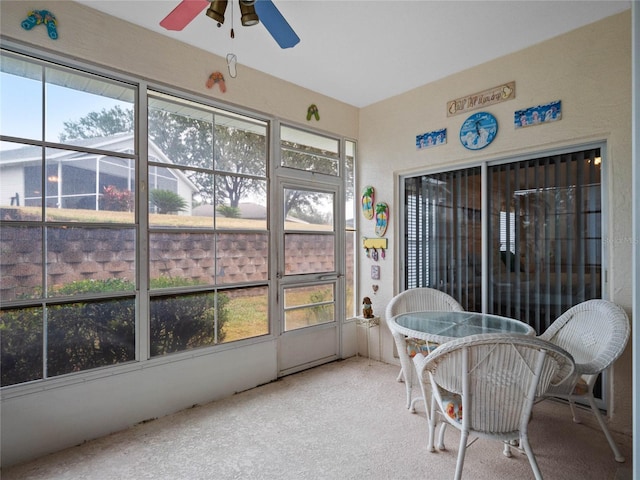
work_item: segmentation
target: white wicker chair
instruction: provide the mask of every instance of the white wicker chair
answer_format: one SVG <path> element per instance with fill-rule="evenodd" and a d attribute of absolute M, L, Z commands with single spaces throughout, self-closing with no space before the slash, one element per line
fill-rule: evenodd
<path fill-rule="evenodd" d="M 441 291 L 435 289 L 424 287 L 406 290 L 393 297 L 387 306 L 385 312 L 386 321 L 389 322 L 393 316 L 405 313 L 423 311 L 464 311 L 463 307 L 451 296 Z M 406 388 L 407 407 L 411 412 L 415 412 L 414 405 L 421 398 L 412 399 L 413 368 L 406 347 L 406 337 L 400 333 L 395 333 L 390 329 L 395 341 L 401 365 L 401 369 L 397 378 L 398 381 L 404 381 Z"/>
<path fill-rule="evenodd" d="M 625 458 L 621 454 L 595 402 L 593 390 L 598 375 L 614 363 L 624 350 L 630 335 L 630 326 L 628 316 L 622 308 L 609 301 L 599 299 L 586 301 L 571 308 L 553 322 L 539 338 L 549 341 L 568 351 L 573 355 L 576 365 L 575 374 L 563 384 L 549 390 L 546 396 L 568 399 L 574 422 L 579 423 L 573 403 L 577 399 L 587 400 L 608 441 L 617 462 L 624 462 Z"/>
<path fill-rule="evenodd" d="M 574 365 L 571 355 L 559 347 L 535 337 L 515 334 L 482 334 L 457 339 L 443 344 L 426 357 L 414 356 L 414 361 L 424 395 L 427 381 L 431 384 L 432 398 L 429 420 L 429 436 L 428 449 L 434 452 L 434 440 L 438 414 L 461 431 L 461 435 L 455 475 L 456 480 L 461 478 L 466 450 L 477 438 L 467 443 L 470 435 L 504 442 L 505 455 L 511 456 L 510 445 L 519 440 L 520 447 L 527 455 L 536 479 L 543 478 L 528 439 L 528 428 L 534 401 L 546 392 L 550 385 L 558 384 L 572 374 Z M 443 427 L 439 440 L 439 448 L 443 449 Z"/>

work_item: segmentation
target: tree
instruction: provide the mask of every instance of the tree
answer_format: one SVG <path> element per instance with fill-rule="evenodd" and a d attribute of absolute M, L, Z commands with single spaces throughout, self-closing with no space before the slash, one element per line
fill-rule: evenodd
<path fill-rule="evenodd" d="M 265 176 L 266 172 L 266 138 L 256 133 L 231 127 L 216 125 L 215 132 L 215 165 L 217 170 L 221 170 L 236 175 L 219 175 L 216 180 L 217 192 L 216 204 L 221 204 L 228 200 L 229 206 L 237 208 L 240 201 L 252 193 L 264 194 L 266 186 L 265 182 L 238 175 Z"/>
<path fill-rule="evenodd" d="M 240 202 L 252 194 L 266 195 L 266 181 L 255 177 L 266 177 L 267 142 L 265 136 L 249 130 L 213 122 L 214 118 L 194 118 L 157 108 L 150 108 L 148 126 L 150 139 L 174 164 L 197 168 L 191 171 L 185 171 L 189 178 L 199 189 L 203 202 L 237 208 Z M 116 106 L 112 108 L 90 113 L 76 122 L 64 122 L 65 129 L 60 136 L 61 142 L 71 138 L 89 138 L 133 131 L 134 121 L 133 110 Z M 335 153 L 293 142 L 283 142 L 283 161 L 285 165 L 298 169 L 334 175 L 338 174 Z M 293 191 L 285 201 L 285 211 L 300 218 L 314 218 L 313 210 L 319 199 L 315 192 Z M 210 174 L 205 171 L 213 168 L 220 173 L 216 175 L 215 196 Z M 348 195 L 354 195 L 349 188 Z"/>
<path fill-rule="evenodd" d="M 192 118 L 152 107 L 149 111 L 149 138 L 174 164 L 208 170 L 213 168 L 231 175 L 217 175 L 217 190 L 215 199 L 210 174 L 205 171 L 199 170 L 185 172 L 198 188 L 204 202 L 220 205 L 225 203 L 232 207 L 237 207 L 240 201 L 251 193 L 265 193 L 265 181 L 256 181 L 255 176 L 266 177 L 266 139 L 263 135 L 237 128 L 216 124 L 208 119 Z M 74 138 L 91 138 L 111 135 L 133 131 L 134 119 L 133 110 L 123 110 L 119 105 L 108 110 L 104 109 L 99 112 L 91 112 L 77 121 L 64 122 L 64 130 L 60 137 L 61 142 Z"/>
<path fill-rule="evenodd" d="M 77 121 L 69 121 L 63 122 L 64 128 L 63 132 L 59 136 L 60 142 L 65 142 L 69 139 L 82 139 L 106 136 L 122 133 L 133 132 L 135 124 L 133 110 L 129 109 L 124 110 L 118 105 L 117 105 L 108 110 L 103 108 L 100 112 L 91 112 Z"/>

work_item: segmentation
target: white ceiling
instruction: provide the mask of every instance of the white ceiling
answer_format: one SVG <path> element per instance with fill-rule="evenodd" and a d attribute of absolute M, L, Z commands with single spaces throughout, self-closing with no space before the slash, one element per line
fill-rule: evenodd
<path fill-rule="evenodd" d="M 302 40 L 292 49 L 280 49 L 262 25 L 241 27 L 238 1 L 233 0 L 233 20 L 235 39 L 230 39 L 231 8 L 227 8 L 225 24 L 220 28 L 203 12 L 181 32 L 170 32 L 159 26 L 159 22 L 178 4 L 179 0 L 139 0 L 135 1 L 79 0 L 80 3 L 224 57 L 230 52 L 237 55 L 237 74 L 242 76 L 242 65 L 247 66 L 358 107 L 363 107 L 561 34 L 631 8 L 631 1 L 603 0 L 556 1 L 530 0 L 411 1 L 405 0 L 272 0 Z"/>

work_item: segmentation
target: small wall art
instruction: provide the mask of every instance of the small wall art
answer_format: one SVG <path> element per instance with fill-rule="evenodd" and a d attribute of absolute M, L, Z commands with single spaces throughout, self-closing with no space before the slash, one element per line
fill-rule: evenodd
<path fill-rule="evenodd" d="M 369 220 L 373 219 L 374 215 L 374 206 L 375 190 L 373 186 L 368 185 L 363 188 L 361 200 L 362 210 L 364 217 Z"/>
<path fill-rule="evenodd" d="M 378 265 L 372 265 L 371 268 L 371 279 L 374 280 L 379 280 L 380 278 L 380 266 Z"/>
<path fill-rule="evenodd" d="M 479 92 L 455 99 L 447 102 L 447 117 L 452 116 L 506 101 L 511 100 L 515 98 L 515 80 L 507 83 Z"/>
<path fill-rule="evenodd" d="M 376 216 L 375 232 L 378 237 L 382 237 L 386 232 L 388 226 L 389 214 L 389 208 L 387 204 L 383 202 L 379 202 L 375 204 L 375 218 Z"/>
<path fill-rule="evenodd" d="M 54 15 L 50 12 L 46 10 L 32 10 L 27 13 L 27 16 L 21 23 L 22 28 L 26 30 L 31 30 L 34 26 L 42 24 L 46 26 L 49 37 L 53 40 L 58 40 L 57 21 Z"/>
<path fill-rule="evenodd" d="M 447 132 L 446 127 L 442 129 L 417 135 L 416 136 L 416 148 L 419 150 L 436 146 L 446 144 L 447 142 Z"/>
<path fill-rule="evenodd" d="M 549 123 L 560 120 L 562 117 L 562 113 L 561 100 L 557 100 L 546 104 L 515 111 L 514 114 L 514 126 L 516 129 L 538 125 L 544 123 Z"/>

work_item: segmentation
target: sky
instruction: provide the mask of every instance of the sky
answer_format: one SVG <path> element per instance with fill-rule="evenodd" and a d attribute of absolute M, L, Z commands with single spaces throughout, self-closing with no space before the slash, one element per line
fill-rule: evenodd
<path fill-rule="evenodd" d="M 0 76 L 0 132 L 4 135 L 42 140 L 42 83 L 38 80 L 32 80 L 3 72 Z M 46 124 L 45 128 L 47 141 L 59 142 L 59 135 L 64 131 L 64 121 L 76 121 L 92 112 L 110 108 L 116 105 L 120 105 L 124 108 L 132 108 L 132 104 L 111 98 L 69 88 L 62 87 L 47 83 L 46 88 L 47 95 L 46 112 Z M 3 142 L 1 149 L 16 148 L 16 146 Z"/>

